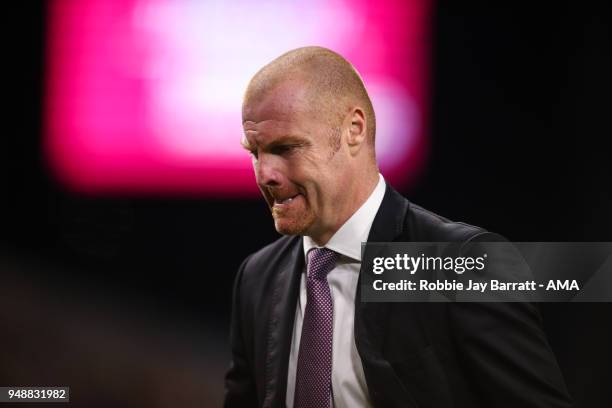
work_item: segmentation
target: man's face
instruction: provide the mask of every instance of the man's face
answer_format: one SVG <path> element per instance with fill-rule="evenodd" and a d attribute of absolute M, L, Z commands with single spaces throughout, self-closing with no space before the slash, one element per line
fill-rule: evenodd
<path fill-rule="evenodd" d="M 334 129 L 327 118 L 316 114 L 310 105 L 302 87 L 297 81 L 286 81 L 260 98 L 245 104 L 243 111 L 243 124 L 245 135 L 243 145 L 251 152 L 257 183 L 272 212 L 276 228 L 279 233 L 289 235 L 307 235 L 315 238 L 325 236 L 339 227 L 338 218 L 346 196 L 342 189 L 347 180 L 348 174 L 342 147 L 338 148 L 339 128 Z"/>

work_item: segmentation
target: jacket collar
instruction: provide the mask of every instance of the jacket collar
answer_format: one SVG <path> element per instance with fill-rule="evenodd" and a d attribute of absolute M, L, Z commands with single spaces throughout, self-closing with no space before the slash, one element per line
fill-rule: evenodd
<path fill-rule="evenodd" d="M 368 242 L 391 242 L 396 240 L 406 233 L 405 228 L 405 220 L 407 216 L 409 206 L 409 202 L 388 184 L 383 200 L 374 220 L 368 238 Z"/>

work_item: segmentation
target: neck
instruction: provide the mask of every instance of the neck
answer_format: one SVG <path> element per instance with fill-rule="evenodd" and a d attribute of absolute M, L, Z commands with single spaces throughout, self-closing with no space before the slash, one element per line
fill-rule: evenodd
<path fill-rule="evenodd" d="M 377 171 L 362 179 L 352 185 L 349 191 L 354 191 L 350 198 L 346 200 L 347 205 L 346 208 L 337 219 L 333 226 L 318 233 L 309 234 L 312 240 L 319 246 L 323 246 L 327 244 L 331 238 L 351 217 L 367 200 L 373 192 L 377 185 L 379 180 L 379 173 Z"/>

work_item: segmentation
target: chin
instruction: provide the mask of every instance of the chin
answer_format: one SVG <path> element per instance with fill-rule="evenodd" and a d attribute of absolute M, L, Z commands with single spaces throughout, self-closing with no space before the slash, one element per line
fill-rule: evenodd
<path fill-rule="evenodd" d="M 277 223 L 279 222 L 275 223 L 275 228 L 277 232 L 283 235 L 302 235 L 304 228 L 300 228 L 295 226 L 290 226 L 286 225 L 283 223 Z"/>
<path fill-rule="evenodd" d="M 306 230 L 307 230 L 309 225 L 305 223 L 293 220 L 281 219 L 275 219 L 275 228 L 277 232 L 283 235 L 305 235 Z"/>

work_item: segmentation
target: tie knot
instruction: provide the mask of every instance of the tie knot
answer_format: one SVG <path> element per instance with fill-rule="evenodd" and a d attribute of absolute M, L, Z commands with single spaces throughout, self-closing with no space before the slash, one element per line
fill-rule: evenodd
<path fill-rule="evenodd" d="M 308 277 L 320 280 L 325 279 L 327 275 L 334 267 L 339 254 L 336 252 L 327 248 L 313 248 L 308 253 Z"/>

